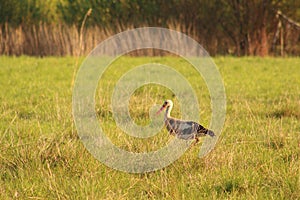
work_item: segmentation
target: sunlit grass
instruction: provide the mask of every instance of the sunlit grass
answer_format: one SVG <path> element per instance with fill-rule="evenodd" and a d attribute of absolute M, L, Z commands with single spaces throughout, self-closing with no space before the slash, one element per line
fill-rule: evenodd
<path fill-rule="evenodd" d="M 39 199 L 241 199 L 300 199 L 300 193 L 300 97 L 300 58 L 243 58 L 221 57 L 214 58 L 223 78 L 227 97 L 227 113 L 224 128 L 216 147 L 212 152 L 202 159 L 198 159 L 199 144 L 190 148 L 180 159 L 164 169 L 145 174 L 127 174 L 107 167 L 92 157 L 79 140 L 72 118 L 72 79 L 75 58 L 58 58 L 0 57 L 0 152 L 0 199 L 11 199 L 15 198 L 26 199 L 34 198 Z M 115 125 L 110 104 L 114 85 L 124 73 L 135 66 L 150 62 L 154 62 L 172 66 L 186 77 L 194 85 L 200 106 L 200 122 L 206 126 L 210 123 L 211 112 L 209 94 L 201 77 L 191 71 L 185 62 L 176 57 L 156 58 L 138 58 L 124 57 L 116 61 L 108 70 L 99 84 L 96 95 L 96 111 L 99 122 L 112 141 L 121 148 L 137 152 L 152 151 L 161 147 L 172 138 L 164 129 L 156 136 L 145 139 L 131 138 Z M 156 85 L 147 85 L 134 92 L 129 101 L 130 115 L 137 124 L 146 125 L 150 123 L 149 109 L 155 104 L 161 105 L 164 99 L 172 99 L 175 103 L 173 116 L 181 117 L 178 101 L 172 92 L 164 87 Z"/>

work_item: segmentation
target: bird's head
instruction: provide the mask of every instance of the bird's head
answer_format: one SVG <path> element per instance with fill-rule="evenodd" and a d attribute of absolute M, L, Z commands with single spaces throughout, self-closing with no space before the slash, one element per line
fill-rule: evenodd
<path fill-rule="evenodd" d="M 162 112 L 165 108 L 173 106 L 173 102 L 170 100 L 165 100 L 162 106 L 157 112 L 156 115 L 157 113 L 157 115 L 161 113 L 161 110 Z"/>

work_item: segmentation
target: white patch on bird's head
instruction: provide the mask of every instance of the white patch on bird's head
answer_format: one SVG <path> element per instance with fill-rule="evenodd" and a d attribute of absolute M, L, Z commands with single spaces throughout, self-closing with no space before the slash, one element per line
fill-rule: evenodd
<path fill-rule="evenodd" d="M 173 106 L 173 104 L 172 100 L 165 100 L 164 104 L 162 105 L 165 107 L 171 106 L 169 107 Z"/>
<path fill-rule="evenodd" d="M 165 118 L 170 117 L 170 113 L 173 107 L 173 102 L 170 100 L 165 100 L 162 106 L 156 113 L 156 115 L 159 115 L 165 108 L 166 110 L 166 114 Z"/>

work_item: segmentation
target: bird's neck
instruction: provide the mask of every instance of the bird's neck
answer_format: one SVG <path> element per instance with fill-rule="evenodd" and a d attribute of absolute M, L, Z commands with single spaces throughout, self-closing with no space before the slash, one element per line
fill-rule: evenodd
<path fill-rule="evenodd" d="M 166 110 L 165 115 L 165 119 L 170 118 L 170 114 L 173 106 L 171 105 L 167 107 Z"/>

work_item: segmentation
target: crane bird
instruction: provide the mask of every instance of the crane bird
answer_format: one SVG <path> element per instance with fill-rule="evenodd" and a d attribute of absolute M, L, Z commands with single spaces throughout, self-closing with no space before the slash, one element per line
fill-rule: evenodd
<path fill-rule="evenodd" d="M 175 135 L 179 138 L 181 139 L 188 140 L 195 139 L 197 144 L 198 140 L 199 142 L 199 137 L 208 135 L 212 137 L 213 137 L 215 136 L 214 132 L 193 121 L 186 121 L 177 119 L 170 116 L 171 111 L 173 107 L 173 102 L 170 100 L 166 100 L 163 104 L 161 108 L 157 111 L 157 115 L 166 108 L 166 111 L 164 117 L 164 121 L 166 128 L 170 134 Z"/>

